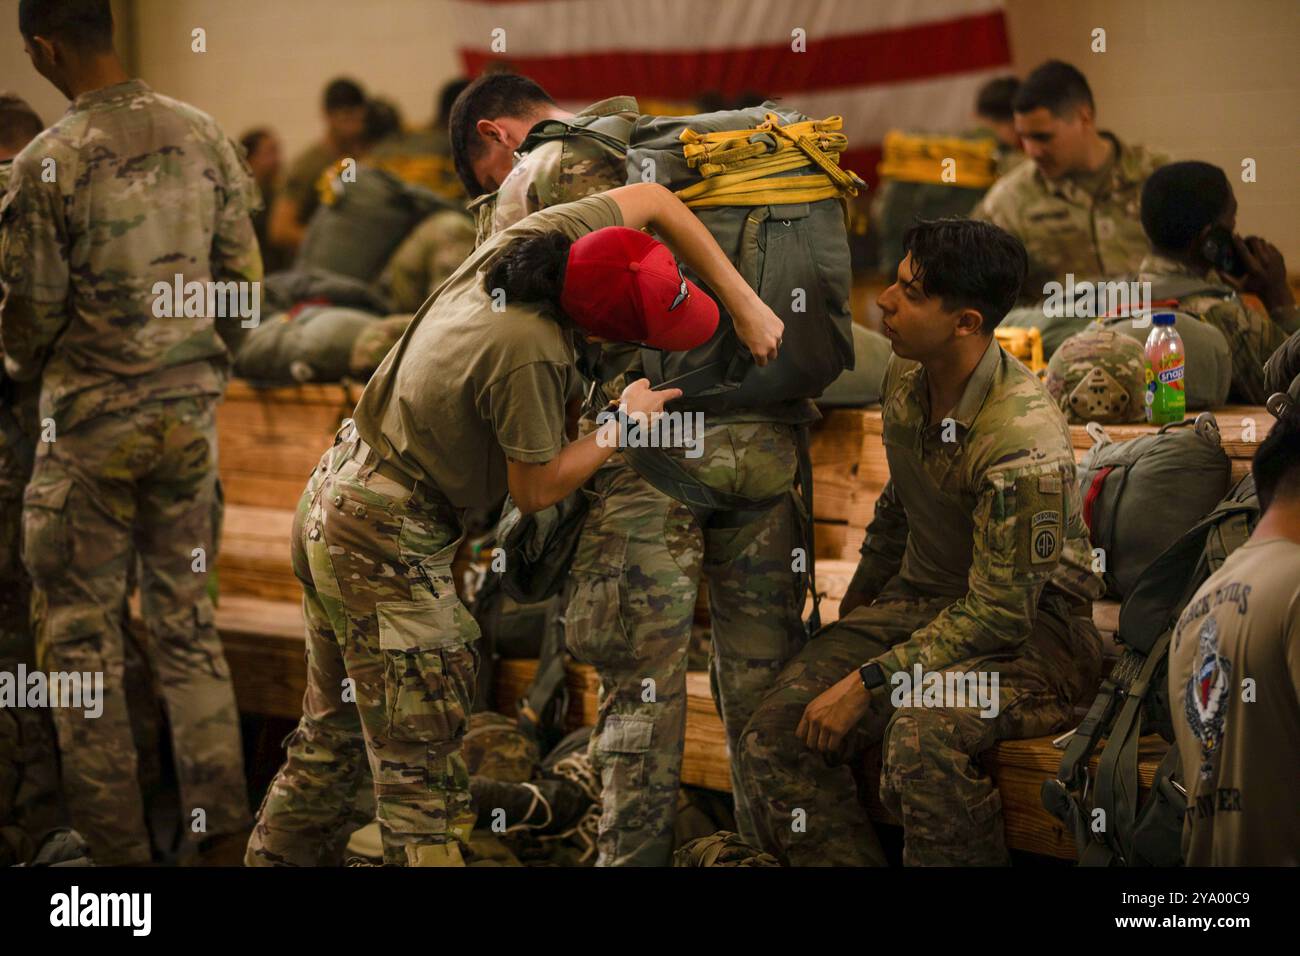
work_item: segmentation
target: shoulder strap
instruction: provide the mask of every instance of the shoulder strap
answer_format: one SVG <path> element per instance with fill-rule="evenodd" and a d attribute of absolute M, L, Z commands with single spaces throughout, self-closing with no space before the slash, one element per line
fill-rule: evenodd
<path fill-rule="evenodd" d="M 599 143 L 619 156 L 626 156 L 628 146 L 626 138 L 621 140 L 611 132 L 606 132 L 596 128 L 596 121 L 607 120 L 616 120 L 624 125 L 630 135 L 632 124 L 621 117 L 615 116 L 605 117 L 596 116 L 588 117 L 577 117 L 573 119 L 549 119 L 540 122 L 533 127 L 517 149 L 518 153 L 528 153 L 542 143 L 555 140 L 562 140 L 575 135 L 584 136 Z M 615 123 L 601 124 L 614 127 Z"/>

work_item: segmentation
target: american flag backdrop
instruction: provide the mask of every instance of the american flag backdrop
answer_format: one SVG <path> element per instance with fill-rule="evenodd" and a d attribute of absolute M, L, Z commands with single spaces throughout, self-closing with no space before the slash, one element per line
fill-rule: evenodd
<path fill-rule="evenodd" d="M 497 63 L 534 78 L 565 108 L 576 109 L 609 95 L 635 94 L 647 112 L 691 112 L 696 98 L 707 91 L 731 99 L 750 92 L 777 99 L 816 118 L 841 114 L 850 144 L 840 163 L 874 183 L 882 138 L 891 127 L 952 133 L 971 126 L 976 91 L 985 80 L 1007 72 L 1011 60 L 1003 9 L 1000 0 L 453 0 L 458 47 L 467 75 L 473 77 Z M 804 53 L 791 48 L 801 39 Z"/>

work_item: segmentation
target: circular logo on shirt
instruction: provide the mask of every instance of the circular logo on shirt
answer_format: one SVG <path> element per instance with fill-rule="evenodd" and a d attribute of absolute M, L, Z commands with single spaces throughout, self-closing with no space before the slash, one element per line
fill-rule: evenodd
<path fill-rule="evenodd" d="M 1212 761 L 1221 744 L 1230 695 L 1231 662 L 1219 654 L 1217 621 L 1212 617 L 1206 617 L 1198 631 L 1198 647 L 1191 674 L 1185 688 L 1184 714 L 1189 726 L 1201 744 L 1202 762 L 1200 773 L 1202 779 L 1209 779 L 1213 768 Z"/>

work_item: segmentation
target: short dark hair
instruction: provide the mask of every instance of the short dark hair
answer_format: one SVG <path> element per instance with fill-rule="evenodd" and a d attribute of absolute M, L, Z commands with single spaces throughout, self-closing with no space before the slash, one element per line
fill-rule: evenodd
<path fill-rule="evenodd" d="M 323 96 L 323 108 L 326 113 L 341 109 L 361 107 L 366 106 L 366 96 L 361 86 L 351 78 L 341 77 L 333 80 L 326 86 Z"/>
<path fill-rule="evenodd" d="M 1156 250 L 1168 253 L 1183 253 L 1206 225 L 1214 223 L 1229 206 L 1233 195 L 1231 186 L 1223 170 L 1213 164 L 1197 161 L 1183 161 L 1162 166 L 1151 173 L 1144 184 L 1141 195 L 1140 216 L 1144 231 Z"/>
<path fill-rule="evenodd" d="M 14 93 L 0 92 L 0 148 L 9 151 L 20 151 L 44 130 L 44 125 L 39 116 L 28 103 Z"/>
<path fill-rule="evenodd" d="M 78 50 L 92 52 L 103 52 L 113 47 L 113 19 L 110 0 L 21 0 L 19 8 L 19 31 L 27 39 L 39 36 L 57 39 Z"/>
<path fill-rule="evenodd" d="M 1300 424 L 1288 417 L 1278 421 L 1256 451 L 1251 466 L 1261 510 L 1266 510 L 1276 498 L 1300 499 Z M 1293 410 L 1292 415 L 1300 414 Z"/>
<path fill-rule="evenodd" d="M 1072 65 L 1059 60 L 1048 60 L 1037 68 L 1021 83 L 1012 100 L 1013 111 L 1017 113 L 1027 113 L 1039 108 L 1046 108 L 1059 117 L 1063 117 L 1068 110 L 1084 105 L 1095 109 L 1092 93 L 1085 76 Z"/>
<path fill-rule="evenodd" d="M 506 72 L 493 72 L 479 77 L 469 84 L 454 101 L 449 118 L 449 133 L 454 167 L 469 196 L 473 198 L 486 192 L 473 174 L 472 162 L 482 154 L 483 144 L 475 126 L 479 120 L 500 117 L 524 117 L 538 107 L 555 102 L 538 83 L 524 76 Z"/>
<path fill-rule="evenodd" d="M 244 133 L 240 138 L 240 143 L 247 157 L 251 157 L 263 141 L 267 138 L 272 135 L 271 130 L 265 127 L 258 127 Z"/>
<path fill-rule="evenodd" d="M 443 85 L 437 97 L 436 112 L 434 121 L 435 125 L 444 128 L 448 125 L 453 105 L 462 92 L 469 86 L 470 82 L 467 78 L 458 78 Z"/>
<path fill-rule="evenodd" d="M 557 320 L 563 325 L 571 324 L 560 305 L 568 255 L 574 241 L 560 232 L 549 232 L 536 236 L 518 239 L 507 247 L 491 266 L 485 281 L 485 290 L 491 297 L 497 288 L 503 290 L 507 302 L 526 302 L 547 306 Z"/>
<path fill-rule="evenodd" d="M 1007 122 L 1013 119 L 1012 103 L 1021 83 L 1015 76 L 1005 76 L 992 79 L 983 85 L 978 92 L 976 102 L 976 115 L 999 122 Z"/>
<path fill-rule="evenodd" d="M 981 331 L 987 335 L 993 331 L 1015 304 L 1028 270 L 1027 252 L 1019 239 L 991 223 L 971 219 L 945 218 L 918 221 L 903 234 L 903 252 L 911 254 L 913 272 L 926 296 L 938 296 L 945 310 L 974 309 L 983 317 Z"/>
<path fill-rule="evenodd" d="M 398 106 L 386 99 L 375 98 L 368 101 L 365 106 L 364 127 L 364 137 L 366 142 L 372 145 L 402 131 L 402 119 Z"/>

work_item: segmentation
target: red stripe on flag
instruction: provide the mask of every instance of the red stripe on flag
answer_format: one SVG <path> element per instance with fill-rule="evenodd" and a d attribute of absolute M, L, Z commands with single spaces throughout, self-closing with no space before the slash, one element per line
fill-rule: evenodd
<path fill-rule="evenodd" d="M 1010 55 L 1003 11 L 894 29 L 808 41 L 807 52 L 793 53 L 788 44 L 709 51 L 644 52 L 626 51 L 566 56 L 507 57 L 471 48 L 459 51 L 468 75 L 477 76 L 490 64 L 500 64 L 537 81 L 556 99 L 595 100 L 609 95 L 626 94 L 667 99 L 691 99 L 707 90 L 733 97 L 753 90 L 765 95 L 789 95 L 799 92 L 900 82 L 987 69 L 1009 63 Z"/>

